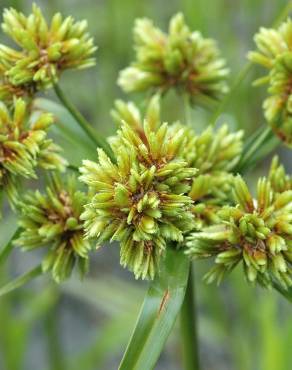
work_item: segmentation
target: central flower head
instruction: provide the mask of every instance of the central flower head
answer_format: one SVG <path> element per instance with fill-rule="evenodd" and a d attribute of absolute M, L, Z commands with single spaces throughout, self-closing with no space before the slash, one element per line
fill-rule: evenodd
<path fill-rule="evenodd" d="M 184 139 L 183 130 L 174 134 L 167 124 L 163 124 L 157 129 L 152 129 L 147 122 L 138 130 L 123 122 L 116 138 L 112 139 L 112 147 L 117 159 L 117 164 L 113 164 L 102 150 L 98 150 L 98 164 L 91 161 L 84 161 L 81 171 L 80 179 L 88 185 L 92 196 L 91 200 L 82 216 L 85 221 L 86 237 L 96 237 L 99 243 L 116 240 L 120 242 L 121 248 L 121 263 L 131 269 L 136 277 L 153 278 L 158 267 L 159 258 L 163 253 L 167 241 L 182 241 L 183 233 L 191 228 L 191 222 L 192 218 L 191 209 L 192 200 L 186 195 L 190 188 L 191 180 L 197 171 L 187 167 L 187 162 L 180 158 L 183 148 Z"/>

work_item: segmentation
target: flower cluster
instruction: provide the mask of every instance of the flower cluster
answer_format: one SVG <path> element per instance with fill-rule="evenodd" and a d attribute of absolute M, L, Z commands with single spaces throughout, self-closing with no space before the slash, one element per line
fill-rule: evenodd
<path fill-rule="evenodd" d="M 258 34 L 256 34 L 255 39 L 259 51 L 249 53 L 250 60 L 263 66 L 268 69 L 268 74 L 262 78 L 255 81 L 255 84 L 269 83 L 268 93 L 271 95 L 264 101 L 263 106 L 266 118 L 273 130 L 283 142 L 290 146 L 292 145 L 292 55 L 292 43 L 291 39 L 292 29 L 292 22 L 290 17 L 286 22 L 282 23 L 278 29 L 271 29 L 261 28 Z"/>
<path fill-rule="evenodd" d="M 77 184 L 77 179 L 72 176 L 68 176 L 62 181 L 59 175 L 53 174 L 50 179 L 50 182 L 46 188 L 46 193 L 43 194 L 38 191 L 27 193 L 19 203 L 20 215 L 19 225 L 22 231 L 15 244 L 25 250 L 30 250 L 45 246 L 49 247 L 49 251 L 42 264 L 44 272 L 51 271 L 53 277 L 56 282 L 60 282 L 70 276 L 75 264 L 77 264 L 82 275 L 88 270 L 88 253 L 91 248 L 89 241 L 84 239 L 83 234 L 83 225 L 80 219 L 80 215 L 87 200 L 86 194 L 79 190 Z"/>
<path fill-rule="evenodd" d="M 193 180 L 189 195 L 194 202 L 193 212 L 195 216 L 193 228 L 198 230 L 207 225 L 214 222 L 217 218 L 217 210 L 225 204 L 230 204 L 234 178 L 231 172 L 239 161 L 242 151 L 242 138 L 243 132 L 239 131 L 234 133 L 229 132 L 227 125 L 224 125 L 216 131 L 210 127 L 198 135 L 190 128 L 185 127 L 185 142 L 184 146 L 183 157 L 187 162 L 190 167 L 197 168 L 198 172 Z"/>
<path fill-rule="evenodd" d="M 8 100 L 13 95 L 17 95 L 30 94 L 36 91 L 50 86 L 58 77 L 61 72 L 66 69 L 79 68 L 85 68 L 94 65 L 96 61 L 91 57 L 96 49 L 93 43 L 93 40 L 87 32 L 87 21 L 75 22 L 71 16 L 63 19 L 60 13 L 54 15 L 49 25 L 47 23 L 40 9 L 33 3 L 32 12 L 28 17 L 12 8 L 4 10 L 4 20 L 2 26 L 3 31 L 20 47 L 19 51 L 4 45 L 0 45 L 0 70 L 3 82 L 0 91 L 0 97 Z"/>
<path fill-rule="evenodd" d="M 144 125 L 138 130 L 123 122 L 113 143 L 112 147 L 117 158 L 117 164 L 112 163 L 102 150 L 98 150 L 98 164 L 91 161 L 84 161 L 81 170 L 82 175 L 80 179 L 89 186 L 92 198 L 81 218 L 85 221 L 86 237 L 96 237 L 99 243 L 116 240 L 120 242 L 121 252 L 121 264 L 134 272 L 136 278 L 153 278 L 158 269 L 159 258 L 165 253 L 166 241 L 182 241 L 184 232 L 189 231 L 192 226 L 191 199 L 186 195 L 190 189 L 191 179 L 195 176 L 196 170 L 188 167 L 187 162 L 181 158 L 184 140 L 184 130 L 178 130 L 174 136 L 172 129 L 166 123 L 153 130 L 146 120 Z"/>
<path fill-rule="evenodd" d="M 285 288 L 292 286 L 292 190 L 287 190 L 276 192 L 267 178 L 259 179 L 257 186 L 257 200 L 253 199 L 244 181 L 239 175 L 234 182 L 234 196 L 237 206 L 226 206 L 220 209 L 217 214 L 218 218 L 217 222 L 211 226 L 205 228 L 200 232 L 196 232 L 190 235 L 187 243 L 188 249 L 187 253 L 195 258 L 205 258 L 214 256 L 216 264 L 205 277 L 208 283 L 214 281 L 220 282 L 225 274 L 229 272 L 237 265 L 242 262 L 247 279 L 251 282 L 257 281 L 264 286 L 271 286 L 275 281 Z M 270 174 L 275 174 L 275 161 Z"/>
<path fill-rule="evenodd" d="M 187 162 L 189 167 L 197 169 L 197 173 L 193 178 L 189 195 L 194 202 L 192 209 L 194 216 L 192 228 L 196 229 L 200 229 L 212 222 L 216 219 L 216 213 L 219 207 L 230 202 L 231 194 L 233 186 L 233 175 L 230 173 L 238 162 L 242 152 L 242 138 L 243 132 L 230 133 L 227 124 L 215 131 L 211 126 L 200 134 L 196 134 L 190 127 L 176 123 L 169 127 L 170 133 L 174 136 L 183 131 L 184 141 L 181 154 L 183 159 Z M 125 103 L 120 100 L 116 102 L 115 108 L 112 112 L 112 115 L 118 124 L 125 122 L 137 132 L 141 134 L 143 131 L 143 121 L 141 113 L 135 104 L 131 102 Z M 150 100 L 143 118 L 146 120 L 153 130 L 157 129 L 161 123 L 160 118 L 160 104 L 159 95 L 154 95 Z M 116 143 L 117 150 L 122 143 Z M 116 145 L 114 137 L 111 144 Z"/>
<path fill-rule="evenodd" d="M 20 177 L 25 178 L 36 178 L 35 170 L 37 166 L 47 169 L 51 169 L 65 170 L 66 162 L 58 153 L 61 149 L 54 144 L 47 137 L 47 130 L 53 122 L 53 116 L 48 113 L 30 113 L 27 104 L 20 98 L 14 101 L 13 113 L 0 101 L 0 184 L 8 194 L 12 203 L 16 203 L 16 193 L 14 189 L 16 182 L 16 178 Z"/>
<path fill-rule="evenodd" d="M 229 71 L 225 68 L 225 62 L 221 57 L 215 42 L 211 39 L 206 39 L 198 32 L 191 32 L 185 23 L 183 15 L 179 13 L 172 18 L 170 22 L 168 35 L 154 26 L 151 20 L 147 19 L 138 19 L 135 24 L 134 35 L 136 58 L 132 65 L 121 72 L 119 77 L 118 84 L 127 92 L 152 90 L 161 92 L 165 92 L 172 88 L 176 89 L 190 97 L 191 102 L 201 104 L 212 99 L 216 99 L 228 91 L 226 80 Z"/>

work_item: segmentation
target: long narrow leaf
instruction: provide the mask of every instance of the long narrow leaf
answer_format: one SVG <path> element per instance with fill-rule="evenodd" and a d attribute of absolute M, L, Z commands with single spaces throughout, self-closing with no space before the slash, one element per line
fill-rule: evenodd
<path fill-rule="evenodd" d="M 7 284 L 0 288 L 0 297 L 5 295 L 22 286 L 29 282 L 29 281 L 42 274 L 42 267 L 43 266 L 39 265 L 38 266 L 11 281 L 7 283 Z"/>
<path fill-rule="evenodd" d="M 163 261 L 160 274 L 152 283 L 147 293 L 135 328 L 119 368 L 121 370 L 146 370 L 153 369 L 175 322 L 183 301 L 188 278 L 190 263 L 188 259 L 181 250 L 175 250 L 169 249 L 165 261 Z"/>

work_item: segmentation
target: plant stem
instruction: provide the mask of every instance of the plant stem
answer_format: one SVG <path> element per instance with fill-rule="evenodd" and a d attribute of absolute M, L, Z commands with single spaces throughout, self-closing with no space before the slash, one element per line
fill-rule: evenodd
<path fill-rule="evenodd" d="M 191 264 L 185 296 L 181 309 L 180 316 L 180 321 L 182 341 L 182 351 L 184 367 L 185 370 L 199 370 L 199 362 L 198 345 L 197 330 L 196 313 L 196 309 L 194 299 L 194 290 L 193 279 L 192 264 Z"/>
<path fill-rule="evenodd" d="M 255 139 L 244 152 L 241 159 L 236 168 L 235 171 L 240 172 L 244 172 L 249 165 L 258 149 L 264 145 L 273 135 L 273 133 L 270 127 L 269 126 L 265 128 L 260 127 L 258 131 L 262 130 L 262 131 L 259 136 L 257 134 Z M 271 147 L 271 150 L 275 148 Z"/>
<path fill-rule="evenodd" d="M 40 265 L 36 266 L 36 267 L 11 281 L 7 283 L 7 284 L 0 288 L 0 297 L 1 297 L 24 285 L 34 278 L 42 274 L 42 267 L 43 266 Z"/>
<path fill-rule="evenodd" d="M 0 254 L 0 265 L 5 262 L 7 258 L 13 249 L 13 240 L 18 236 L 20 232 L 20 228 L 18 228 L 14 233 L 6 245 L 1 249 Z"/>
<path fill-rule="evenodd" d="M 184 115 L 185 121 L 187 126 L 191 126 L 191 117 L 192 119 L 191 110 L 189 95 L 187 94 L 183 94 L 182 98 L 183 98 Z"/>
<path fill-rule="evenodd" d="M 65 370 L 65 365 L 62 350 L 62 344 L 60 340 L 60 334 L 58 328 L 58 321 L 59 315 L 58 308 L 58 299 L 56 305 L 49 311 L 45 321 L 45 327 L 47 339 L 48 350 L 50 362 L 51 366 L 50 365 L 51 370 Z"/>
<path fill-rule="evenodd" d="M 236 78 L 235 79 L 230 89 L 230 90 L 214 113 L 211 118 L 210 124 L 213 126 L 216 124 L 217 120 L 226 108 L 233 97 L 235 92 L 248 73 L 251 69 L 253 64 L 249 61 L 240 71 Z"/>
<path fill-rule="evenodd" d="M 53 86 L 56 94 L 63 105 L 68 111 L 92 141 L 99 147 L 103 149 L 105 153 L 106 153 L 113 163 L 116 163 L 116 159 L 110 146 L 104 137 L 97 133 L 87 120 L 83 116 L 69 100 L 64 93 L 58 84 L 54 82 Z"/>

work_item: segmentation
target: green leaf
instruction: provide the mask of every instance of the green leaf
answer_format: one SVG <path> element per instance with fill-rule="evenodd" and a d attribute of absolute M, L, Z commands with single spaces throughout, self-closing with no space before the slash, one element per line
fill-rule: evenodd
<path fill-rule="evenodd" d="M 88 137 L 80 127 L 79 125 L 67 110 L 59 104 L 43 98 L 40 98 L 35 100 L 34 104 L 35 108 L 52 113 L 56 118 L 56 122 L 52 127 L 50 131 L 56 143 L 62 147 L 64 157 L 68 160 L 71 165 L 78 167 L 81 163 L 83 159 L 87 159 L 96 160 L 97 157 L 96 146 Z"/>
<path fill-rule="evenodd" d="M 160 274 L 151 284 L 147 293 L 135 328 L 123 358 L 120 365 L 119 370 L 146 370 L 153 369 L 156 363 L 175 322 L 183 301 L 187 284 L 190 265 L 189 259 L 185 256 L 182 250 L 174 250 L 169 248 L 167 252 L 166 259 L 162 261 Z"/>
<path fill-rule="evenodd" d="M 0 288 L 0 297 L 1 297 L 24 285 L 31 280 L 38 276 L 42 274 L 42 267 L 43 266 L 40 265 L 36 266 L 36 267 L 11 281 L 7 283 L 7 284 Z"/>

